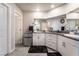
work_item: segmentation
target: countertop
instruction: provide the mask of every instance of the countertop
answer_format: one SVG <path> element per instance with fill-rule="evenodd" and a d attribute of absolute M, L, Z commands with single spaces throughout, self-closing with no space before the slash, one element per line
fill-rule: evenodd
<path fill-rule="evenodd" d="M 32 32 L 34 33 L 43 34 L 41 33 L 50 34 L 54 34 L 66 37 L 67 38 L 77 41 L 79 41 L 79 35 L 73 34 L 69 34 L 69 32 L 59 32 L 55 31 L 51 32 L 45 32 L 39 31 L 41 32 Z M 65 35 L 66 34 L 68 35 Z"/>
<path fill-rule="evenodd" d="M 79 35 L 71 34 L 66 34 L 68 35 L 62 34 L 57 34 L 63 36 L 70 39 L 77 41 L 79 41 Z"/>

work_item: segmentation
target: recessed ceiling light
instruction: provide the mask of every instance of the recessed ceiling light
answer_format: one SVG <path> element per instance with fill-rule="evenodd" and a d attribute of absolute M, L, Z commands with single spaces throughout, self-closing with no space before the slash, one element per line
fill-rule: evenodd
<path fill-rule="evenodd" d="M 54 8 L 55 6 L 56 5 L 51 5 L 51 8 Z"/>
<path fill-rule="evenodd" d="M 38 9 L 37 7 L 36 11 L 40 11 L 39 7 Z"/>

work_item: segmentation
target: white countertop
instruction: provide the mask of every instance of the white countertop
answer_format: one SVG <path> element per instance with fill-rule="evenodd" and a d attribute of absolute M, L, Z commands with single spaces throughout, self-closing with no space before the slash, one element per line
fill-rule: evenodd
<path fill-rule="evenodd" d="M 79 40 L 79 35 L 73 34 L 64 34 L 64 36 L 65 36 L 77 39 Z"/>

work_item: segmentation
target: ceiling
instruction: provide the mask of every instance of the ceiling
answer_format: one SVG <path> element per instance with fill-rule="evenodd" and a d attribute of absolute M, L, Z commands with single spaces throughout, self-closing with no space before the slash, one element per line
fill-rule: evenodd
<path fill-rule="evenodd" d="M 66 3 L 16 3 L 17 6 L 23 11 L 36 11 L 37 8 L 39 8 L 41 12 L 50 11 L 48 10 L 54 9 Z M 54 5 L 56 7 L 51 8 L 51 5 Z"/>

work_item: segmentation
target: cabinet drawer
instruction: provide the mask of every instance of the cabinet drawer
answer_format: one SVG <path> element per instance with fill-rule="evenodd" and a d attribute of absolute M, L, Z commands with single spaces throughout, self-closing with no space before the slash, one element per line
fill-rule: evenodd
<path fill-rule="evenodd" d="M 46 34 L 47 39 L 49 37 L 51 37 L 51 34 Z"/>
<path fill-rule="evenodd" d="M 47 34 L 46 36 L 46 40 L 49 40 L 53 42 L 56 42 L 57 38 L 57 35 L 51 34 Z"/>
<path fill-rule="evenodd" d="M 57 43 L 49 40 L 47 40 L 46 43 L 52 43 L 50 44 L 55 43 Z"/>
<path fill-rule="evenodd" d="M 51 39 L 46 39 L 46 42 L 52 42 L 56 43 L 57 41 L 53 39 L 49 38 Z"/>

